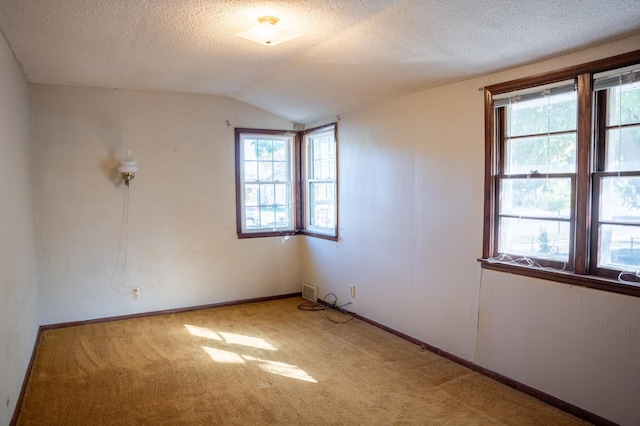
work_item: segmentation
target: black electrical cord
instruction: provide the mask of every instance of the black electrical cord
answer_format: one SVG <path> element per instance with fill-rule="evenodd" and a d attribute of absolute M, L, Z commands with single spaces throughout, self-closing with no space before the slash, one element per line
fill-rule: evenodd
<path fill-rule="evenodd" d="M 324 311 L 325 317 L 332 322 L 341 324 L 352 320 L 356 317 L 348 311 L 343 308 L 350 305 L 353 303 L 351 302 L 337 306 L 337 296 L 333 293 L 328 293 L 323 299 L 323 303 L 311 302 L 304 302 L 298 305 L 298 309 L 309 311 Z M 328 312 L 337 311 L 348 318 L 345 320 L 340 320 L 329 317 Z"/>
<path fill-rule="evenodd" d="M 304 302 L 298 305 L 298 309 L 308 311 L 320 311 L 325 309 L 325 306 L 319 303 L 308 301 L 309 302 Z"/>

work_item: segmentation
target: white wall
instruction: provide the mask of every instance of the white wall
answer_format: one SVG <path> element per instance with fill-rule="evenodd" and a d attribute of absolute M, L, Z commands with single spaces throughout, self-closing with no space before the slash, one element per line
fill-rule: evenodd
<path fill-rule="evenodd" d="M 38 237 L 42 253 L 41 300 L 41 324 L 48 324 L 282 294 L 300 291 L 302 268 L 298 254 L 302 237 L 283 238 L 237 239 L 235 220 L 234 126 L 291 129 L 292 123 L 245 104 L 223 97 L 181 94 L 33 85 L 31 91 L 32 115 L 32 138 L 34 149 L 34 191 L 37 204 Z M 139 164 L 139 172 L 131 183 L 129 195 L 128 232 L 122 232 L 126 191 L 116 172 L 117 162 L 122 159 L 129 146 Z M 133 300 L 130 291 L 133 286 L 140 287 L 141 298 Z"/>
<path fill-rule="evenodd" d="M 512 70 L 419 93 L 342 115 L 339 127 L 340 177 L 340 242 L 298 237 L 238 240 L 235 233 L 233 127 L 290 128 L 292 123 L 233 100 L 209 96 L 33 85 L 31 94 L 34 193 L 37 207 L 37 237 L 42 258 L 40 270 L 41 324 L 46 324 L 256 297 L 299 291 L 301 279 L 320 286 L 320 295 L 335 291 L 340 303 L 352 300 L 357 313 L 622 424 L 640 424 L 640 412 L 635 400 L 639 392 L 640 299 L 488 271 L 481 271 L 476 260 L 481 254 L 483 191 L 483 99 L 479 87 L 637 49 L 640 37 Z M 0 119 L 13 123 L 0 129 L 3 150 L 0 166 L 2 192 L 13 201 L 2 226 L 18 241 L 0 245 L 10 276 L 3 282 L 1 341 L 11 345 L 6 359 L 0 350 L 0 366 L 19 373 L 3 372 L 0 397 L 8 394 L 12 405 L 36 334 L 35 263 L 31 240 L 27 138 L 27 88 L 4 44 L 0 64 L 9 95 L 0 98 Z M 127 147 L 132 147 L 141 168 L 130 189 L 127 239 L 122 234 L 126 193 L 114 170 Z M 141 287 L 141 298 L 134 301 L 129 293 L 132 286 Z M 357 286 L 357 298 L 349 298 L 349 286 Z M 5 148 L 7 131 L 16 143 Z"/>
<path fill-rule="evenodd" d="M 640 410 L 637 404 L 640 387 L 640 299 L 623 295 L 574 286 L 564 285 L 487 270 L 483 272 L 480 306 L 480 317 L 475 361 L 479 364 L 621 424 L 634 425 L 640 424 Z"/>
<path fill-rule="evenodd" d="M 27 84 L 17 63 L 4 37 L 0 35 L 0 216 L 0 425 L 9 425 L 22 384 L 38 331 L 37 302 L 37 257 L 35 248 L 29 138 L 29 93 Z"/>
<path fill-rule="evenodd" d="M 306 239 L 304 281 L 320 286 L 320 295 L 336 292 L 340 304 L 351 300 L 357 313 L 621 424 L 640 424 L 640 408 L 636 402 L 640 387 L 640 298 L 615 294 L 488 271 L 481 271 L 477 261 L 482 249 L 484 152 L 483 99 L 480 87 L 635 50 L 640 46 L 640 36 L 532 65 L 423 92 L 344 114 L 339 124 L 339 152 L 340 242 Z M 349 286 L 356 286 L 356 298 L 349 298 Z"/>
<path fill-rule="evenodd" d="M 334 291 L 340 301 L 354 301 L 353 309 L 360 314 L 468 359 L 472 356 L 476 316 L 477 292 L 469 291 L 470 284 L 477 280 L 479 269 L 476 261 L 481 235 L 475 231 L 482 225 L 482 215 L 469 215 L 470 206 L 482 206 L 482 191 L 476 191 L 478 183 L 469 176 L 482 176 L 483 144 L 470 144 L 468 139 L 451 136 L 463 126 L 482 126 L 482 118 L 473 111 L 483 98 L 474 85 L 467 83 L 431 91 L 430 96 L 420 94 L 403 98 L 344 115 L 339 123 L 339 221 L 340 243 L 308 239 L 306 280 L 321 287 L 320 295 Z M 478 101 L 464 104 L 458 101 L 466 93 L 473 93 Z M 356 285 L 356 299 L 349 298 L 348 287 Z M 443 223 L 456 223 L 453 236 Z M 324 269 L 334 272 L 331 277 Z"/>

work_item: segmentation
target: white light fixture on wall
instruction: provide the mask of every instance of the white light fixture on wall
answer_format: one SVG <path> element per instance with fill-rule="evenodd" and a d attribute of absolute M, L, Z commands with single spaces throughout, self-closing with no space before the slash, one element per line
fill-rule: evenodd
<path fill-rule="evenodd" d="M 239 36 L 262 45 L 273 46 L 293 39 L 299 36 L 299 34 L 278 27 L 279 18 L 272 16 L 264 16 L 259 18 L 258 19 L 258 25 L 250 28 L 245 31 L 235 34 Z"/>
<path fill-rule="evenodd" d="M 126 158 L 119 164 L 118 169 L 122 178 L 124 181 L 126 186 L 129 186 L 129 182 L 135 177 L 135 173 L 139 170 L 136 161 L 133 160 L 132 149 L 128 149 Z"/>

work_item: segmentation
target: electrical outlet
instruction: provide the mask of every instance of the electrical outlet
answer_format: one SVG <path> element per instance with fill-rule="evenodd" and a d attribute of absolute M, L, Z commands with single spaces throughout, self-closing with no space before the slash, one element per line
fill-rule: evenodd
<path fill-rule="evenodd" d="M 351 286 L 350 289 L 350 294 L 352 298 L 355 298 L 356 296 L 356 288 L 355 286 Z"/>
<path fill-rule="evenodd" d="M 140 288 L 138 287 L 133 287 L 132 290 L 132 298 L 135 299 L 139 298 L 140 296 Z"/>

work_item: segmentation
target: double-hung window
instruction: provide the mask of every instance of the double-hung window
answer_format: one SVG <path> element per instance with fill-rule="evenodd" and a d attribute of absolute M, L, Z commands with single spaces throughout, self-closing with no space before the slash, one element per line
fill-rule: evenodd
<path fill-rule="evenodd" d="M 495 178 L 499 196 L 497 234 L 497 251 L 515 261 L 534 262 L 558 265 L 561 269 L 569 261 L 574 224 L 572 212 L 575 199 L 577 130 L 577 99 L 574 80 L 547 87 L 538 87 L 531 91 L 511 93 L 503 97 L 498 96 L 493 100 L 496 110 L 499 168 Z"/>
<path fill-rule="evenodd" d="M 236 128 L 236 191 L 237 231 L 240 238 L 301 234 L 313 235 L 333 239 L 337 238 L 337 169 L 336 124 L 305 131 L 285 131 Z"/>
<path fill-rule="evenodd" d="M 640 296 L 640 50 L 626 54 L 545 74 L 485 87 L 485 219 L 482 263 L 483 267 Z"/>
<path fill-rule="evenodd" d="M 596 137 L 599 142 L 594 177 L 594 218 L 593 237 L 597 251 L 593 253 L 591 268 L 605 276 L 619 276 L 623 279 L 633 279 L 640 270 L 640 64 L 626 69 L 603 73 L 594 77 L 594 82 L 596 109 Z M 621 276 L 619 271 L 624 271 Z"/>
<path fill-rule="evenodd" d="M 310 232 L 326 235 L 336 235 L 337 197 L 336 173 L 337 171 L 335 133 L 335 128 L 331 126 L 320 130 L 304 134 L 305 180 L 306 207 L 305 212 L 305 228 Z"/>
<path fill-rule="evenodd" d="M 242 232 L 281 232 L 294 230 L 295 224 L 294 218 L 295 210 L 293 201 L 294 197 L 295 185 L 293 163 L 294 135 L 281 132 L 248 132 L 239 134 L 240 171 L 238 175 L 241 192 L 239 199 L 240 224 Z"/>

